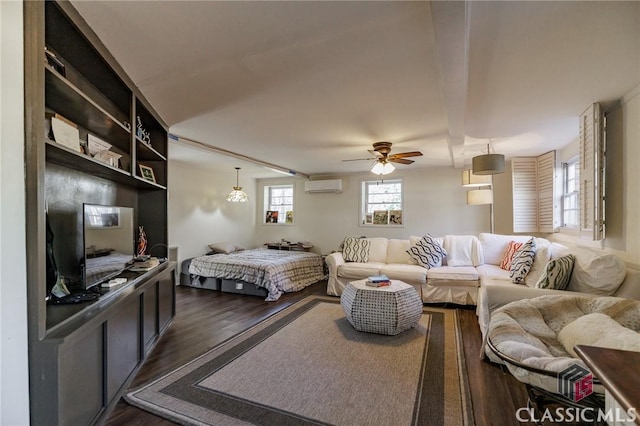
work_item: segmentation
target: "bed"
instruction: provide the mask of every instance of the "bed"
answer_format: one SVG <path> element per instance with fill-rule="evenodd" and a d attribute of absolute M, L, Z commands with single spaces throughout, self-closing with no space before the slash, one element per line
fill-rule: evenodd
<path fill-rule="evenodd" d="M 315 253 L 295 251 L 284 251 L 259 248 L 224 254 L 206 255 L 192 259 L 189 266 L 189 273 L 192 278 L 219 278 L 223 280 L 240 280 L 266 289 L 267 293 L 266 301 L 276 301 L 284 292 L 295 292 L 325 278 L 322 257 Z"/>

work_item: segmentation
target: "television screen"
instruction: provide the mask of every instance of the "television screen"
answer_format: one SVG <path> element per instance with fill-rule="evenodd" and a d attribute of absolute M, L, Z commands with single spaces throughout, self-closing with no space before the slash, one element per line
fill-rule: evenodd
<path fill-rule="evenodd" d="M 84 290 L 89 288 L 116 276 L 131 265 L 135 249 L 134 222 L 134 209 L 129 207 L 109 206 L 84 204 L 83 208 L 84 212 L 83 237 L 84 243 L 84 259 L 83 278 Z"/>

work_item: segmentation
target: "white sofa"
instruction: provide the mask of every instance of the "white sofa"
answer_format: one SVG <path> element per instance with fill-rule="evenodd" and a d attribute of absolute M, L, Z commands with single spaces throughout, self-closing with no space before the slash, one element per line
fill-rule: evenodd
<path fill-rule="evenodd" d="M 535 238 L 537 250 L 533 266 L 525 279 L 525 285 L 512 283 L 508 272 L 499 266 L 510 241 L 527 242 L 531 236 L 482 233 L 477 236 L 448 236 L 437 238 L 449 253 L 442 266 L 429 269 L 420 266 L 405 252 L 421 238 L 405 239 L 370 238 L 369 261 L 365 263 L 345 262 L 341 252 L 332 253 L 325 258 L 329 271 L 327 290 L 328 295 L 339 296 L 348 282 L 379 274 L 386 274 L 389 278 L 402 280 L 415 286 L 425 303 L 451 303 L 476 305 L 481 334 L 486 335 L 491 312 L 512 301 L 550 294 L 565 294 L 574 295 L 578 293 L 596 296 L 614 296 L 640 300 L 640 271 L 625 269 L 623 261 L 610 254 L 580 247 L 569 248 L 542 238 Z M 569 253 L 576 255 L 576 266 L 567 290 L 540 289 L 534 287 L 550 259 L 559 257 Z M 469 245 L 465 248 L 459 248 L 461 242 Z M 590 280 L 591 287 L 584 285 Z M 594 260 L 594 256 L 602 256 Z"/>

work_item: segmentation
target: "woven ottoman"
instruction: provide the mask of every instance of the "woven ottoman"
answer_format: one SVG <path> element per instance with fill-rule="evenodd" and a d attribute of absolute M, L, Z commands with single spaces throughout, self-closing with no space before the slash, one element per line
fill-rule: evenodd
<path fill-rule="evenodd" d="M 357 331 L 391 335 L 396 335 L 412 327 L 417 324 L 422 314 L 423 306 L 421 298 L 414 287 L 399 280 L 392 280 L 391 285 L 383 287 L 371 287 L 366 285 L 366 279 L 349 283 L 345 288 L 341 296 L 341 303 L 347 319 Z"/>

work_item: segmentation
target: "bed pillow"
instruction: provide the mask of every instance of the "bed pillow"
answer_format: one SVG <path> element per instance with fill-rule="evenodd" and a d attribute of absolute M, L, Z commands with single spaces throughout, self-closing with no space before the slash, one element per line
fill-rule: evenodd
<path fill-rule="evenodd" d="M 344 240 L 343 249 L 343 257 L 346 262 L 355 262 L 364 263 L 368 262 L 369 254 L 371 243 L 368 239 L 364 238 L 354 237 L 348 237 Z"/>
<path fill-rule="evenodd" d="M 574 266 L 575 258 L 572 254 L 550 260 L 547 264 L 545 271 L 537 282 L 535 287 L 538 288 L 563 290 L 568 286 Z"/>
<path fill-rule="evenodd" d="M 208 246 L 212 253 L 221 253 L 228 254 L 242 249 L 242 247 L 236 245 L 236 244 L 228 242 L 222 242 L 218 243 L 209 244 Z"/>
<path fill-rule="evenodd" d="M 531 238 L 517 250 L 513 258 L 510 271 L 510 277 L 513 283 L 523 284 L 526 276 L 530 270 L 533 264 L 535 258 L 536 246 L 534 238 Z"/>
<path fill-rule="evenodd" d="M 432 267 L 436 267 L 442 265 L 442 260 L 447 254 L 446 250 L 430 235 L 426 234 L 413 246 L 408 249 L 407 252 L 411 258 L 415 260 L 419 265 L 428 269 Z"/>
<path fill-rule="evenodd" d="M 500 264 L 500 268 L 504 270 L 510 270 L 512 261 L 515 254 L 517 250 L 521 247 L 523 243 L 514 241 L 510 241 L 507 247 L 507 249 L 502 260 Z"/>

